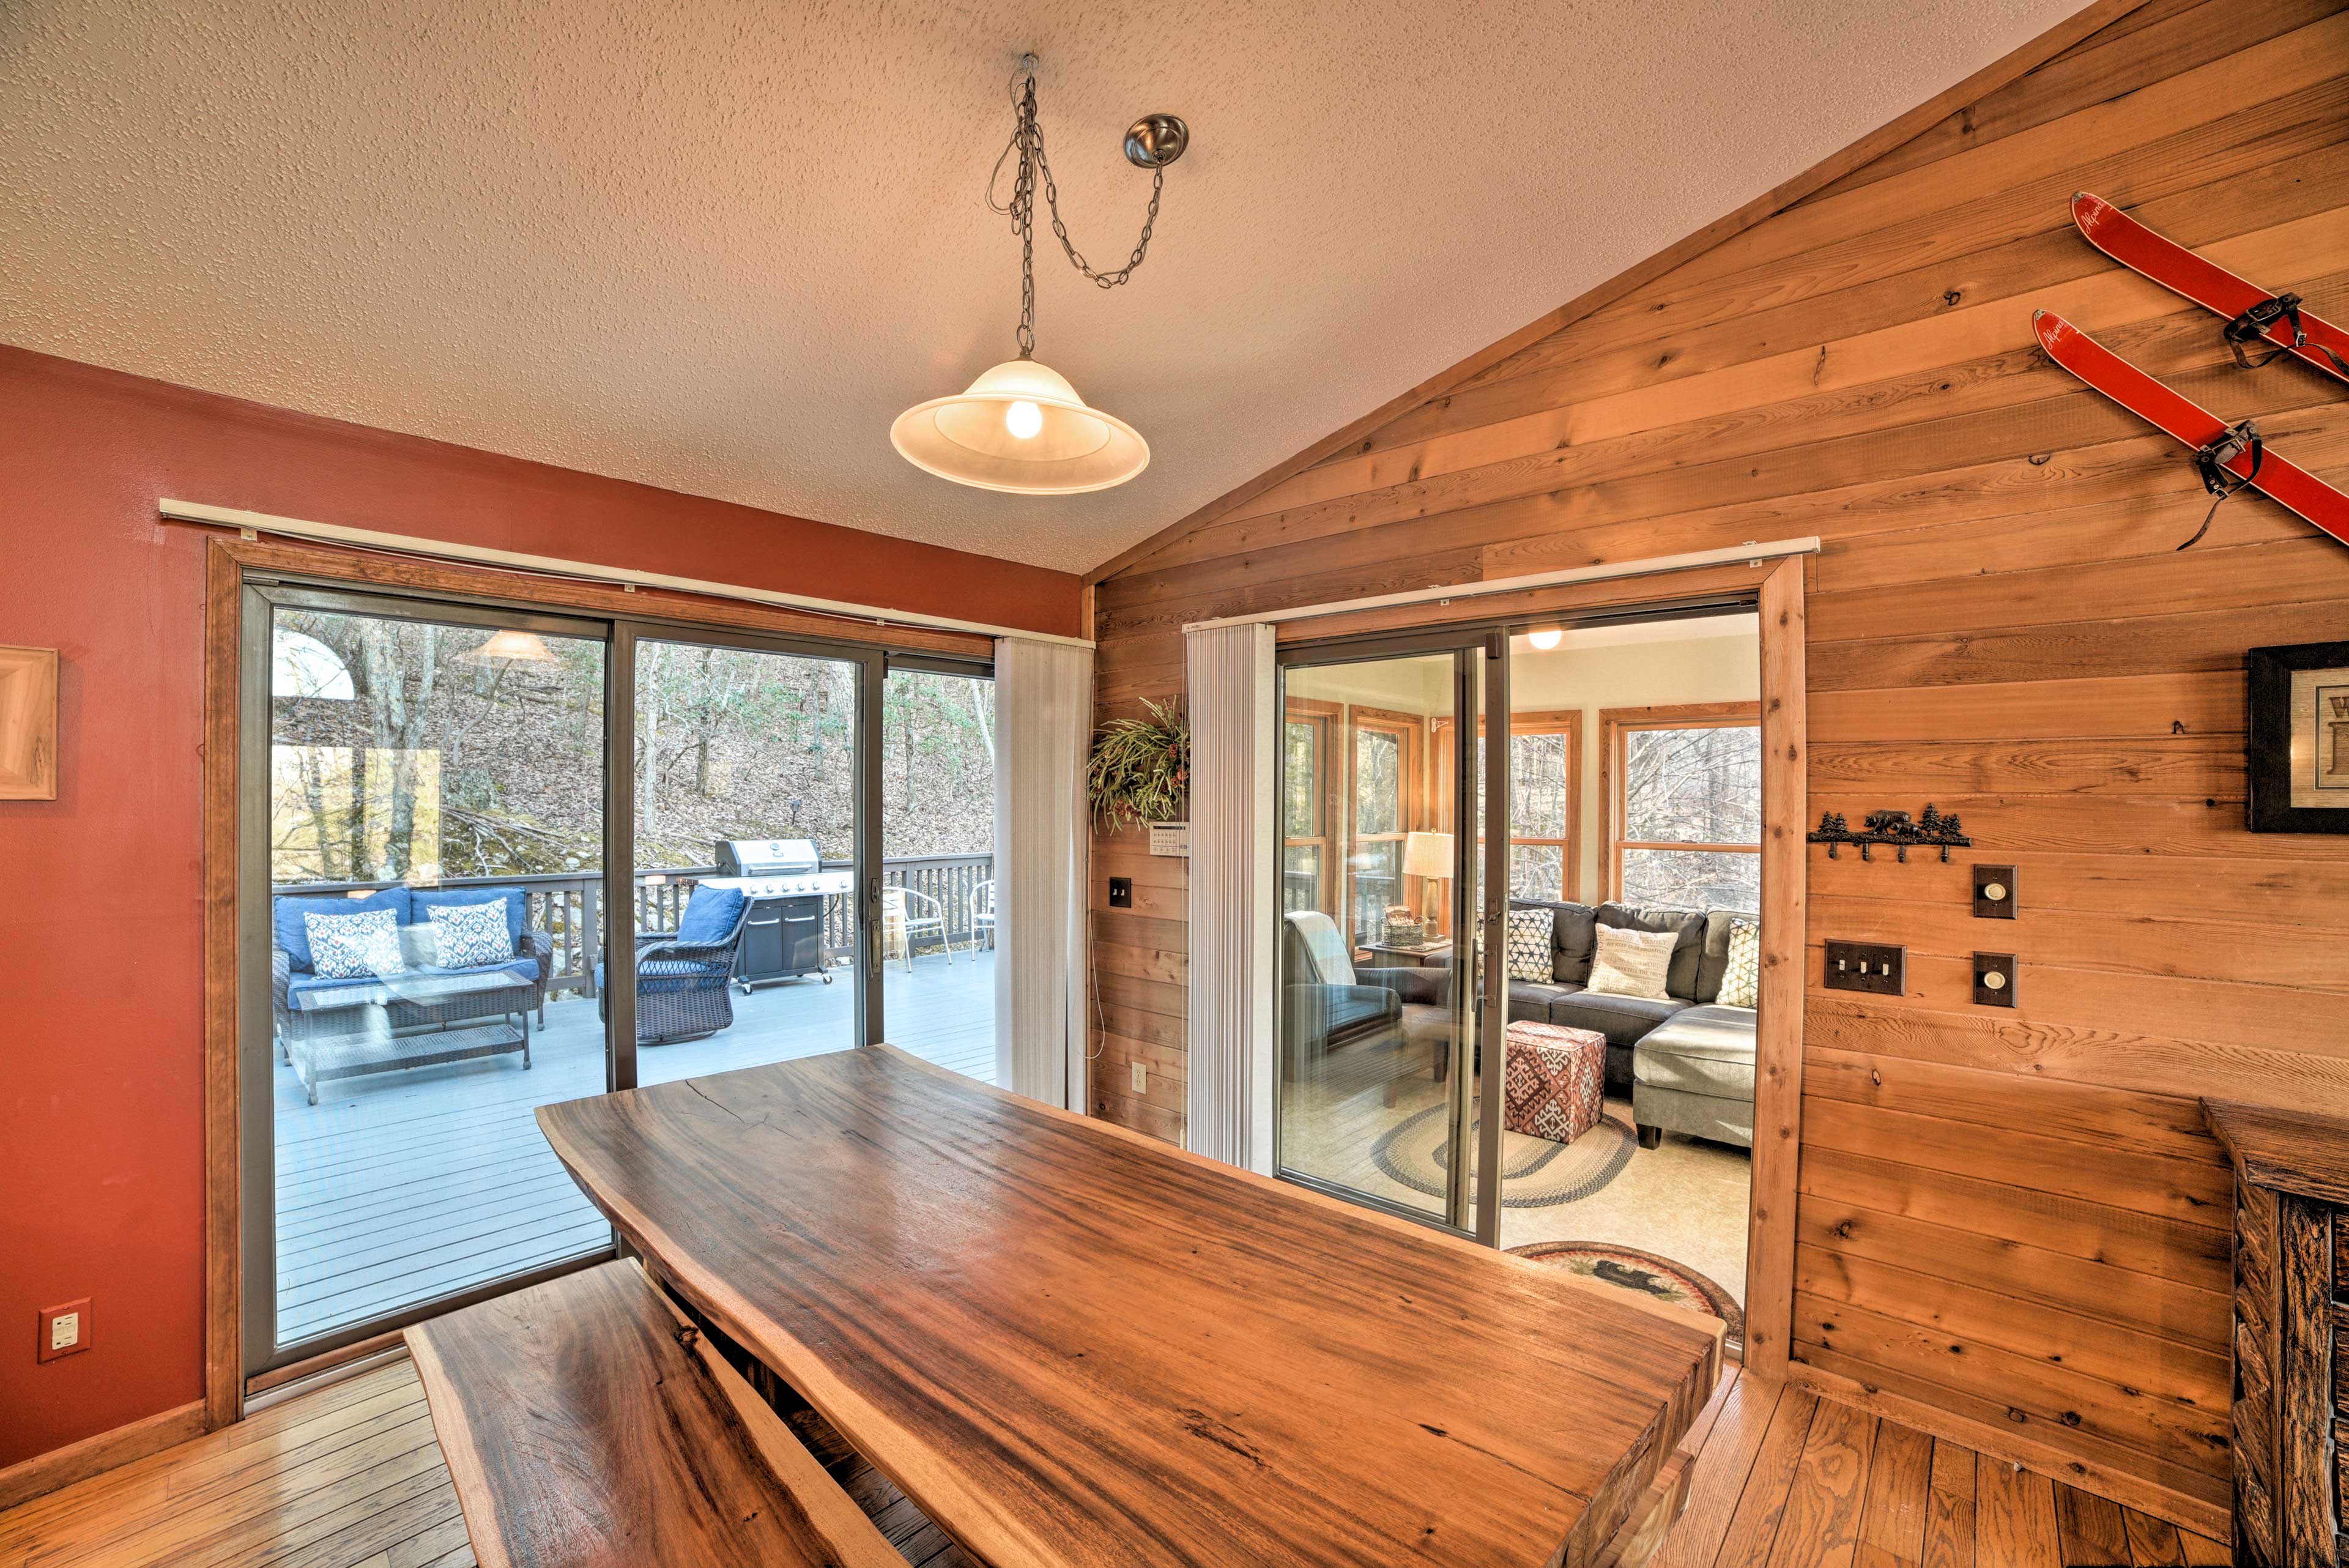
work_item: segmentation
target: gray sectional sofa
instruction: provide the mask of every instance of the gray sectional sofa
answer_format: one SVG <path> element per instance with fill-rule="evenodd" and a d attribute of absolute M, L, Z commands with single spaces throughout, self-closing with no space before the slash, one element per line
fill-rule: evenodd
<path fill-rule="evenodd" d="M 1653 1147 L 1666 1130 L 1751 1147 L 1756 1011 L 1719 1002 L 1733 912 L 1641 909 L 1612 902 L 1598 906 L 1514 900 L 1513 908 L 1553 910 L 1551 975 L 1545 981 L 1510 980 L 1508 1016 L 1596 1031 L 1607 1039 L 1607 1088 L 1631 1100 L 1642 1146 Z M 1292 1077 L 1299 1064 L 1361 1041 L 1429 1044 L 1440 1076 L 1448 1054 L 1448 970 L 1354 970 L 1329 918 L 1306 910 L 1288 916 L 1282 1011 L 1284 1058 Z M 1590 992 L 1586 987 L 1599 925 L 1679 933 L 1662 1001 Z"/>

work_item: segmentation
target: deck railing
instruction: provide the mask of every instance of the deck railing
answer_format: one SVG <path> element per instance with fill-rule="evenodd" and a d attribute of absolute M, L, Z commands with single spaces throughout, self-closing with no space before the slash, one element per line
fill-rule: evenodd
<path fill-rule="evenodd" d="M 598 870 L 572 873 L 444 878 L 431 885 L 438 888 L 522 887 L 526 892 L 527 925 L 546 931 L 554 948 L 548 992 L 594 994 L 594 972 L 608 940 L 603 917 L 603 877 Z M 881 863 L 883 886 L 904 886 L 937 898 L 944 909 L 948 940 L 959 946 L 977 938 L 971 917 L 974 893 L 995 875 L 991 852 L 961 855 L 890 857 Z M 635 877 L 633 930 L 675 930 L 693 888 L 702 879 L 720 875 L 715 865 L 643 870 Z M 826 951 L 834 958 L 852 955 L 855 946 L 855 919 L 851 898 L 836 895 L 825 898 L 824 927 Z M 274 893 L 309 896 L 372 891 L 399 886 L 397 881 L 277 884 Z M 852 861 L 824 861 L 825 869 L 851 869 Z"/>

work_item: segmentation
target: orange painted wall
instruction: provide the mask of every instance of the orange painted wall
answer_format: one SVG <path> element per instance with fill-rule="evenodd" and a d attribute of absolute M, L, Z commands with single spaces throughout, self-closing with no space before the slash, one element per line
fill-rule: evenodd
<path fill-rule="evenodd" d="M 60 790 L 54 803 L 0 802 L 0 1468 L 202 1397 L 200 798 L 203 531 L 160 524 L 155 503 L 165 496 L 1065 633 L 1080 631 L 1081 584 L 1075 576 L 254 405 L 0 346 L 0 642 L 62 649 Z M 43 1366 L 34 1363 L 35 1314 L 44 1305 L 93 1297 L 94 1347 Z"/>

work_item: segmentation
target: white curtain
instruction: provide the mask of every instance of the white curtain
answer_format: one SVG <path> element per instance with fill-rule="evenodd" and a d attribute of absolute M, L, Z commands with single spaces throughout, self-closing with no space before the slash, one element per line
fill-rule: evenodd
<path fill-rule="evenodd" d="M 1086 1107 L 1084 1002 L 1087 839 L 1081 771 L 1091 728 L 1092 654 L 1091 649 L 1006 637 L 996 643 L 997 774 L 995 828 L 998 927 L 996 1039 L 997 1083 L 1023 1096 L 1081 1111 Z"/>
<path fill-rule="evenodd" d="M 1275 706 L 1274 634 L 1268 624 L 1201 629 L 1186 635 L 1187 711 L 1193 733 L 1189 888 L 1188 1147 L 1216 1158 L 1268 1174 L 1273 1156 L 1275 888 L 1278 724 Z"/>

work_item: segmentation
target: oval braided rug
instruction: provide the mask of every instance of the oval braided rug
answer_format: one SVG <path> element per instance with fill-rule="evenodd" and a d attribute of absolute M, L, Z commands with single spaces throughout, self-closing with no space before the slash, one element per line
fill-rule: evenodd
<path fill-rule="evenodd" d="M 1719 1317 L 1726 1324 L 1725 1353 L 1742 1354 L 1744 1322 L 1743 1310 L 1723 1287 L 1697 1271 L 1661 1256 L 1618 1244 L 1573 1241 L 1536 1242 L 1506 1250 L 1545 1266 L 1563 1268 L 1581 1277 L 1640 1294 L 1652 1301 Z"/>
<path fill-rule="evenodd" d="M 1503 1208 L 1535 1208 L 1571 1202 L 1589 1196 L 1610 1183 L 1629 1163 L 1637 1143 L 1631 1127 L 1609 1116 L 1566 1146 L 1529 1134 L 1505 1133 L 1503 1153 Z M 1374 1166 L 1389 1178 L 1420 1193 L 1439 1198 L 1445 1194 L 1449 1159 L 1449 1106 L 1439 1103 L 1402 1120 L 1379 1139 L 1371 1152 Z"/>

